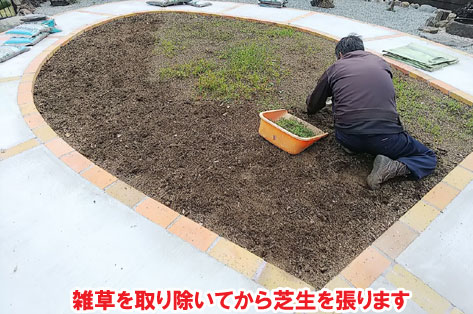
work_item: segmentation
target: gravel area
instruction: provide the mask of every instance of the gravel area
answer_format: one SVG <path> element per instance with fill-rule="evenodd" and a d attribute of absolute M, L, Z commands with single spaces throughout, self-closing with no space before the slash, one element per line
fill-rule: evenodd
<path fill-rule="evenodd" d="M 466 38 L 446 33 L 445 30 L 441 30 L 436 34 L 423 33 L 419 36 L 430 40 L 441 43 L 445 45 L 453 47 L 457 49 L 463 50 L 473 55 L 473 39 Z"/>
<path fill-rule="evenodd" d="M 13 28 L 18 25 L 21 24 L 20 17 L 18 16 L 13 16 L 15 17 L 11 17 L 3 19 L 0 20 L 0 32 L 2 32 L 10 29 Z"/>
<path fill-rule="evenodd" d="M 429 34 L 419 31 L 418 28 L 424 25 L 428 18 L 435 15 L 435 13 L 428 13 L 410 7 L 406 8 L 399 7 L 395 7 L 395 12 L 387 11 L 388 6 L 387 1 L 345 0 L 334 0 L 335 8 L 329 9 L 314 7 L 310 5 L 310 0 L 289 0 L 287 7 L 321 12 L 351 18 L 357 20 L 390 28 L 414 35 L 420 36 L 436 42 L 462 50 L 473 54 L 473 40 L 452 35 L 445 33 L 445 31 L 441 31 L 437 34 Z M 255 0 L 233 0 L 231 1 L 246 3 L 255 3 Z M 227 1 L 225 0 L 213 0 L 216 1 Z"/>
<path fill-rule="evenodd" d="M 386 11 L 387 3 L 380 0 L 373 1 L 359 0 L 335 0 L 335 8 L 331 9 L 324 9 L 310 6 L 310 0 L 289 0 L 287 7 L 321 12 L 348 17 L 353 19 L 387 27 L 411 34 L 423 37 L 473 54 L 473 40 L 451 35 L 442 31 L 434 35 L 421 32 L 418 30 L 433 13 L 427 13 L 410 7 L 406 8 L 396 7 L 394 12 Z M 115 2 L 118 0 L 78 0 L 77 3 L 67 6 L 52 7 L 48 2 L 44 3 L 41 7 L 37 8 L 36 13 L 42 13 L 52 15 L 67 11 L 104 3 Z M 256 4 L 258 0 L 230 0 L 236 2 Z M 6 20 L 0 21 L 0 30 L 2 25 Z M 4 29 L 8 29 L 10 25 L 5 25 Z M 213 0 L 216 1 L 227 1 L 225 0 Z"/>
<path fill-rule="evenodd" d="M 309 0 L 289 0 L 288 7 L 310 10 L 342 16 L 369 23 L 383 26 L 421 37 L 468 52 L 473 54 L 473 40 L 451 35 L 442 30 L 437 34 L 430 34 L 419 31 L 418 28 L 424 25 L 428 18 L 435 15 L 435 13 L 427 13 L 410 7 L 406 8 L 399 7 L 395 7 L 395 12 L 385 10 L 388 6 L 387 2 L 379 1 L 353 0 L 334 0 L 335 8 L 327 9 L 312 7 Z M 240 2 L 254 3 L 252 0 L 234 0 Z"/>
<path fill-rule="evenodd" d="M 335 8 L 330 9 L 326 9 L 310 6 L 310 0 L 288 0 L 287 7 L 309 10 L 347 17 L 366 22 L 391 28 L 416 35 L 419 34 L 418 28 L 425 23 L 428 17 L 434 14 L 420 11 L 416 9 L 395 7 L 395 12 L 386 11 L 387 6 L 387 2 L 380 2 L 360 0 L 335 0 Z M 251 3 L 255 3 L 255 0 L 231 0 L 236 2 Z"/>
<path fill-rule="evenodd" d="M 432 13 L 428 13 L 412 8 L 406 8 L 396 7 L 394 12 L 386 10 L 387 6 L 387 2 L 376 2 L 357 0 L 335 0 L 335 8 L 331 9 L 325 9 L 311 7 L 309 1 L 299 0 L 294 1 L 290 1 L 292 5 L 299 4 L 298 8 L 303 8 L 307 10 L 312 10 L 351 18 L 373 24 L 384 26 L 415 35 L 419 35 L 418 27 L 423 26 L 429 17 L 435 15 Z"/>
<path fill-rule="evenodd" d="M 287 7 L 327 13 L 351 18 L 373 24 L 384 26 L 415 35 L 425 37 L 431 40 L 463 50 L 473 54 L 473 40 L 450 35 L 443 32 L 437 35 L 425 34 L 418 30 L 433 13 L 427 13 L 410 7 L 406 8 L 396 7 L 394 12 L 387 11 L 387 2 L 379 1 L 353 0 L 335 0 L 335 8 L 331 9 L 324 9 L 310 6 L 310 0 L 289 0 Z M 48 2 L 43 4 L 36 12 L 52 15 L 66 11 L 93 5 L 117 1 L 118 0 L 78 0 L 78 2 L 69 6 L 59 7 L 52 7 Z M 258 0 L 230 0 L 236 2 L 256 4 Z"/>

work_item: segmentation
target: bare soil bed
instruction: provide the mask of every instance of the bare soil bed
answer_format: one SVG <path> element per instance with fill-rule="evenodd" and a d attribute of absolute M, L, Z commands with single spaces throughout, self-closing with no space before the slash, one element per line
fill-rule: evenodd
<path fill-rule="evenodd" d="M 473 145 L 473 115 L 470 109 L 422 83 L 396 72 L 394 80 L 398 95 L 398 106 L 408 132 L 436 151 L 440 162 L 434 174 L 421 181 L 403 179 L 390 181 L 378 191 L 368 190 L 365 179 L 371 169 L 373 155 L 348 156 L 341 150 L 334 137 L 330 107 L 311 118 L 304 114 L 305 99 L 323 72 L 334 60 L 334 43 L 309 34 L 271 25 L 213 17 L 172 13 L 139 15 L 117 20 L 82 34 L 56 53 L 41 70 L 35 85 L 35 102 L 48 123 L 72 146 L 97 164 L 136 188 L 316 287 L 321 287 L 378 237 L 470 152 Z M 293 114 L 331 134 L 298 156 L 291 156 L 258 136 L 258 112 L 270 108 L 286 108 Z"/>

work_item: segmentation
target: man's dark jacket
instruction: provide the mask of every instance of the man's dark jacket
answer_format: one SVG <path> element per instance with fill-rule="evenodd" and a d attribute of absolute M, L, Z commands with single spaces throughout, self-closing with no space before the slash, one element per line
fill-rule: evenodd
<path fill-rule="evenodd" d="M 314 91 L 307 99 L 307 110 L 309 115 L 315 113 L 324 107 L 328 96 L 332 96 L 333 110 L 335 128 L 348 134 L 391 134 L 398 133 L 403 131 L 396 108 L 395 94 L 390 67 L 383 59 L 368 52 L 359 50 L 348 53 L 334 63 L 321 77 Z"/>

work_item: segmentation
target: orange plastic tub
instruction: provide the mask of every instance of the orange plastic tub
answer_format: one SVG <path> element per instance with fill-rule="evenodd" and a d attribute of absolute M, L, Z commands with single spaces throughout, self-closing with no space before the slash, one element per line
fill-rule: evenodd
<path fill-rule="evenodd" d="M 298 154 L 310 146 L 315 142 L 328 135 L 329 134 L 322 131 L 316 127 L 290 114 L 284 109 L 279 109 L 277 110 L 273 110 L 262 112 L 260 114 L 260 119 L 259 134 L 274 145 L 291 154 Z M 293 119 L 299 121 L 314 132 L 315 136 L 306 138 L 298 136 L 282 128 L 275 123 L 277 121 L 282 118 Z"/>

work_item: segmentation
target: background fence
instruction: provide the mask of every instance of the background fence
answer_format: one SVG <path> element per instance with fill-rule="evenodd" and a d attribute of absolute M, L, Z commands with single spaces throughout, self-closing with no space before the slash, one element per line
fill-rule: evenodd
<path fill-rule="evenodd" d="M 12 6 L 11 0 L 0 0 L 0 19 L 2 19 L 16 15 L 16 8 L 13 4 Z"/>

